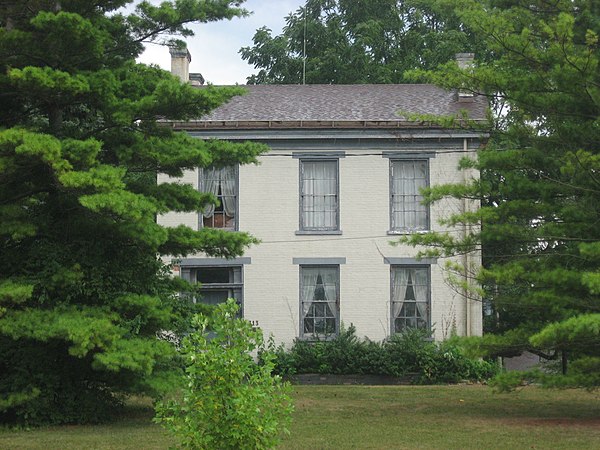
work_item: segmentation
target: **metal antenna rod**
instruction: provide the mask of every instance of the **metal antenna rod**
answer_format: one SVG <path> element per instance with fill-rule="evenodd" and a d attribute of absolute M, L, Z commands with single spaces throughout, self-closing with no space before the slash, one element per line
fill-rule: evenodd
<path fill-rule="evenodd" d="M 302 84 L 305 85 L 306 83 L 306 32 L 307 28 L 306 7 L 306 1 L 303 9 L 304 17 L 304 23 L 303 44 L 303 65 Z"/>

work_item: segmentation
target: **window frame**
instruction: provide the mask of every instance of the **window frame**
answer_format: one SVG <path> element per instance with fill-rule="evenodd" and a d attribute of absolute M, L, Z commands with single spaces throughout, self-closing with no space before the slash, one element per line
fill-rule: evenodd
<path fill-rule="evenodd" d="M 230 260 L 219 258 L 185 258 L 180 261 L 180 276 L 185 280 L 193 284 L 197 284 L 197 272 L 207 269 L 226 269 L 234 271 L 239 271 L 239 282 L 235 278 L 235 272 L 232 276 L 233 281 L 228 283 L 202 283 L 206 288 L 201 287 L 201 289 L 214 290 L 218 290 L 231 289 L 234 293 L 233 297 L 240 308 L 238 313 L 242 318 L 244 315 L 244 295 L 245 273 L 244 266 L 251 263 L 251 259 L 247 257 L 243 257 Z M 190 300 L 194 303 L 202 303 L 202 300 L 191 296 Z"/>
<path fill-rule="evenodd" d="M 389 218 L 389 225 L 388 234 L 406 234 L 426 232 L 431 229 L 431 217 L 429 205 L 425 205 L 425 224 L 424 228 L 417 228 L 397 227 L 394 223 L 394 205 L 393 196 L 399 194 L 394 194 L 394 180 L 393 176 L 395 163 L 416 162 L 421 162 L 425 164 L 425 169 L 426 173 L 425 180 L 425 187 L 430 187 L 431 183 L 430 174 L 430 159 L 435 157 L 435 153 L 408 153 L 384 152 L 383 157 L 389 159 L 389 206 L 388 210 Z"/>
<path fill-rule="evenodd" d="M 228 291 L 227 298 L 234 298 L 239 306 L 240 308 L 238 314 L 243 317 L 243 290 L 244 282 L 243 273 L 244 273 L 242 265 L 231 265 L 229 266 L 209 266 L 197 267 L 192 270 L 193 282 L 201 285 L 200 290 L 200 296 L 204 292 Z M 230 271 L 229 277 L 230 281 L 226 283 L 222 282 L 210 283 L 198 281 L 198 273 L 208 269 L 220 269 Z M 196 299 L 194 296 L 193 301 L 195 303 L 203 303 L 202 298 Z M 240 281 L 235 281 L 237 277 Z"/>
<path fill-rule="evenodd" d="M 239 231 L 239 197 L 240 193 L 239 172 L 239 165 L 224 166 L 221 168 L 228 167 L 234 167 L 235 193 L 235 208 L 234 227 L 222 227 L 208 226 L 204 225 L 204 217 L 202 209 L 198 214 L 198 229 L 207 228 L 211 228 L 229 231 Z M 215 167 L 210 166 L 204 168 L 200 167 L 198 170 L 198 191 L 201 192 L 206 193 L 205 184 L 205 180 L 203 175 L 205 170 L 212 169 Z M 221 203 L 223 207 L 223 201 L 216 195 L 219 199 Z M 214 222 L 214 211 L 213 213 L 213 224 Z"/>
<path fill-rule="evenodd" d="M 432 297 L 431 264 L 394 264 L 393 262 L 390 266 L 390 309 L 389 307 L 390 315 L 390 336 L 400 333 L 402 331 L 396 331 L 396 326 L 395 322 L 397 318 L 394 314 L 394 304 L 396 303 L 394 300 L 394 279 L 396 270 L 405 269 L 423 269 L 426 271 L 427 281 L 427 294 L 426 305 L 427 311 L 425 328 L 414 327 L 405 327 L 405 329 L 411 328 L 414 329 L 424 329 L 428 332 L 432 331 L 431 315 L 432 311 Z M 417 301 L 415 299 L 415 314 L 417 309 L 416 305 Z M 409 316 L 404 316 L 402 317 L 406 318 Z M 416 319 L 416 313 L 414 318 Z"/>
<path fill-rule="evenodd" d="M 294 155 L 294 158 L 299 159 L 299 187 L 298 191 L 299 219 L 299 229 L 295 235 L 310 234 L 341 234 L 340 221 L 340 167 L 339 160 L 345 154 L 336 154 L 327 155 Z M 336 205 L 335 220 L 336 222 L 335 227 L 309 227 L 305 225 L 303 210 L 304 208 L 303 179 L 303 169 L 305 163 L 315 163 L 318 162 L 333 162 L 335 165 L 336 188 L 335 193 Z"/>
<path fill-rule="evenodd" d="M 338 336 L 339 336 L 341 316 L 340 311 L 341 296 L 340 295 L 341 288 L 340 283 L 340 264 L 299 264 L 299 284 L 299 339 L 309 341 L 330 340 Z M 305 333 L 304 328 L 304 322 L 305 318 L 303 314 L 303 307 L 304 303 L 303 292 L 303 277 L 302 273 L 304 269 L 313 269 L 315 268 L 320 268 L 335 269 L 336 273 L 336 298 L 335 302 L 336 306 L 336 310 L 333 312 L 335 317 L 335 331 L 330 334 Z M 314 300 L 314 298 L 311 302 L 311 307 Z"/>

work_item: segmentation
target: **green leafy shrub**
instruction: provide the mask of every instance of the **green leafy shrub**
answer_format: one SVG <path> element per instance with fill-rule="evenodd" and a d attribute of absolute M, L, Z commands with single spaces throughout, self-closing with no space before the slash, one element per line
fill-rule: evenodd
<path fill-rule="evenodd" d="M 238 306 L 231 300 L 217 307 L 211 319 L 205 315 L 195 315 L 193 321 L 193 331 L 182 340 L 180 352 L 186 363 L 184 386 L 176 398 L 158 402 L 156 409 L 157 415 L 155 420 L 163 425 L 175 435 L 183 448 L 202 449 L 265 449 L 274 447 L 279 441 L 281 432 L 286 432 L 293 407 L 289 394 L 289 387 L 278 375 L 272 375 L 274 355 L 263 347 L 263 338 L 261 330 L 252 328 L 250 323 L 236 316 Z M 260 349 L 262 365 L 257 364 L 251 354 Z M 207 331 L 210 325 L 210 338 Z"/>
<path fill-rule="evenodd" d="M 483 360 L 470 358 L 465 355 L 456 339 L 438 343 L 432 341 L 430 333 L 424 330 L 410 329 L 395 335 L 383 342 L 375 342 L 357 337 L 355 326 L 346 328 L 342 326 L 339 335 L 328 341 L 314 341 L 296 340 L 288 351 L 283 346 L 275 347 L 271 340 L 269 347 L 275 355 L 275 372 L 284 376 L 288 376 L 301 373 L 386 375 L 399 377 L 409 375 L 417 383 L 423 384 L 440 383 L 451 383 L 467 380 L 481 381 L 494 376 L 498 370 L 497 365 Z"/>
<path fill-rule="evenodd" d="M 455 341 L 452 340 L 433 345 L 436 347 L 430 364 L 426 366 L 428 370 L 423 370 L 423 377 L 422 382 L 432 382 L 455 383 L 464 380 L 474 380 L 479 381 L 489 379 L 498 373 L 498 368 L 497 364 L 474 358 L 470 358 L 465 355 L 459 345 Z M 425 368 L 425 363 L 421 365 Z"/>
<path fill-rule="evenodd" d="M 408 329 L 402 333 L 391 336 L 389 340 L 383 344 L 388 361 L 388 370 L 387 374 L 398 376 L 406 375 L 408 373 L 417 373 L 428 378 L 427 374 L 431 372 L 432 368 L 435 364 L 436 345 L 431 341 L 429 333 L 424 330 L 412 329 Z"/>
<path fill-rule="evenodd" d="M 600 385 L 600 358 L 594 357 L 583 357 L 576 360 L 570 364 L 567 374 L 561 374 L 561 368 L 551 363 L 544 364 L 542 368 L 535 368 L 525 371 L 507 371 L 500 373 L 491 380 L 489 384 L 497 391 L 502 392 L 512 392 L 520 387 L 535 383 L 545 388 L 556 388 L 560 389 L 573 388 L 586 388 L 590 390 L 598 389 Z"/>
<path fill-rule="evenodd" d="M 305 373 L 328 373 L 332 374 L 357 373 L 360 367 L 359 361 L 364 359 L 366 344 L 355 335 L 355 329 L 352 325 L 347 329 L 342 326 L 340 332 L 335 339 L 311 342 L 302 340 L 296 340 L 292 351 L 286 352 L 282 346 L 277 349 L 277 373 L 294 373 L 300 370 Z"/>
<path fill-rule="evenodd" d="M 498 392 L 509 392 L 514 391 L 518 387 L 522 386 L 529 383 L 529 378 L 532 372 L 520 371 L 506 371 L 499 374 L 490 381 L 490 386 L 494 388 Z"/>

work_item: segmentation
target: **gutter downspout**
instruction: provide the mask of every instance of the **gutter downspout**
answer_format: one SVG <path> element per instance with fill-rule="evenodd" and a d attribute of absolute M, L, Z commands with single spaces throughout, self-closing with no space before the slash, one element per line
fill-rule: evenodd
<path fill-rule="evenodd" d="M 463 289 L 463 293 L 465 300 L 465 336 L 472 336 L 472 320 L 471 301 L 467 287 L 468 279 L 469 262 L 470 262 L 469 254 L 466 251 L 463 255 L 464 278 L 465 286 Z M 462 198 L 462 210 L 463 214 L 468 212 L 467 198 Z M 463 138 L 463 150 L 466 155 L 468 151 L 468 142 L 467 138 Z M 463 237 L 466 238 L 470 229 L 465 223 L 463 226 Z M 463 170 L 463 182 L 467 183 L 468 179 L 467 174 L 468 170 Z"/>

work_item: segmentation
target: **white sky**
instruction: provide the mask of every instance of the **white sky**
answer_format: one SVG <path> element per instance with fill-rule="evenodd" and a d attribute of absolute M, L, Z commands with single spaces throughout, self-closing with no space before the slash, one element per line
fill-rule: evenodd
<path fill-rule="evenodd" d="M 242 6 L 253 13 L 248 17 L 191 26 L 195 33 L 193 37 L 187 38 L 188 49 L 191 55 L 190 72 L 201 73 L 207 82 L 217 85 L 245 84 L 248 76 L 256 72 L 251 65 L 242 60 L 238 52 L 241 47 L 252 46 L 252 38 L 256 30 L 264 25 L 272 30 L 274 35 L 278 35 L 285 24 L 285 18 L 290 12 L 295 11 L 304 4 L 304 0 L 247 0 Z M 155 64 L 166 70 L 170 70 L 170 56 L 167 48 L 159 45 L 149 44 L 139 61 L 148 64 Z"/>

